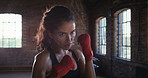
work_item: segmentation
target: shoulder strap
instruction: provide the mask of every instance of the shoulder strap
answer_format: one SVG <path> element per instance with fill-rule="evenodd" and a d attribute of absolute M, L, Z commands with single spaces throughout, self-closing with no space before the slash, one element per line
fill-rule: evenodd
<path fill-rule="evenodd" d="M 78 59 L 75 53 L 71 50 L 69 50 L 72 54 L 72 55 L 76 62 L 78 62 Z"/>
<path fill-rule="evenodd" d="M 49 46 L 48 48 L 47 48 L 50 54 L 50 57 L 52 61 L 52 65 L 54 65 L 59 63 L 56 57 L 54 52 L 53 51 Z"/>

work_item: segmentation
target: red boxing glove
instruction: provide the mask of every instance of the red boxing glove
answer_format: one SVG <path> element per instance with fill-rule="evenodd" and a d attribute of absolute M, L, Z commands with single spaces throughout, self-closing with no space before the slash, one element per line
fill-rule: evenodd
<path fill-rule="evenodd" d="M 78 44 L 79 42 L 82 48 L 83 53 L 86 59 L 86 61 L 88 61 L 92 60 L 93 54 L 91 47 L 91 42 L 90 35 L 88 34 L 83 34 L 79 36 L 78 39 Z"/>
<path fill-rule="evenodd" d="M 75 66 L 74 63 L 73 59 L 68 55 L 64 56 L 60 63 L 53 66 L 52 73 L 55 78 L 59 78 L 67 74 L 70 70 L 74 69 Z"/>

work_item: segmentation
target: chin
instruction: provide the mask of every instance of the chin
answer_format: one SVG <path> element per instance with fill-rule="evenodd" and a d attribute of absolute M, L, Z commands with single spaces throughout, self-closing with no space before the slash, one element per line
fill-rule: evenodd
<path fill-rule="evenodd" d="M 62 49 L 67 50 L 71 49 L 69 48 L 71 47 L 66 48 L 66 47 Z"/>

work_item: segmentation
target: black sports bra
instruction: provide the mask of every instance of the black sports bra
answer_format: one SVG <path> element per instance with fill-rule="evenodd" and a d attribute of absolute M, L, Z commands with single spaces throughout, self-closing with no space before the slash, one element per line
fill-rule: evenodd
<path fill-rule="evenodd" d="M 62 78 L 80 78 L 80 70 L 78 64 L 78 60 L 76 56 L 72 50 L 68 50 L 73 53 L 72 54 L 72 55 L 75 60 L 77 64 L 77 69 L 76 70 L 72 70 L 68 72 L 65 76 L 61 77 Z M 55 55 L 55 54 L 52 49 L 48 47 L 47 49 L 50 53 L 50 57 L 52 61 L 52 66 L 57 65 L 55 64 L 59 64 L 59 63 Z M 47 78 L 51 78 L 49 77 L 51 76 L 47 77 Z"/>

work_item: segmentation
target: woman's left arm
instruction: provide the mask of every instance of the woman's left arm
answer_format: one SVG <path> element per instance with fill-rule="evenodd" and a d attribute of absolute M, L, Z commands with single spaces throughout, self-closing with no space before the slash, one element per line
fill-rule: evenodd
<path fill-rule="evenodd" d="M 91 46 L 91 39 L 89 34 L 83 34 L 78 37 L 78 42 L 80 45 L 82 49 L 82 53 L 84 54 L 85 58 L 85 78 L 96 78 L 96 76 L 93 64 L 93 59 L 92 61 L 93 56 L 93 52 Z"/>
<path fill-rule="evenodd" d="M 92 60 L 88 61 L 86 61 L 85 56 L 84 58 L 83 52 L 77 49 L 77 50 L 74 51 L 78 59 L 78 66 L 79 64 L 81 78 L 96 78 L 95 69 L 94 71 L 93 61 Z"/>
<path fill-rule="evenodd" d="M 85 75 L 86 77 L 84 78 L 96 78 L 95 69 L 94 71 L 93 61 L 91 59 L 90 61 L 86 61 L 85 68 Z"/>

